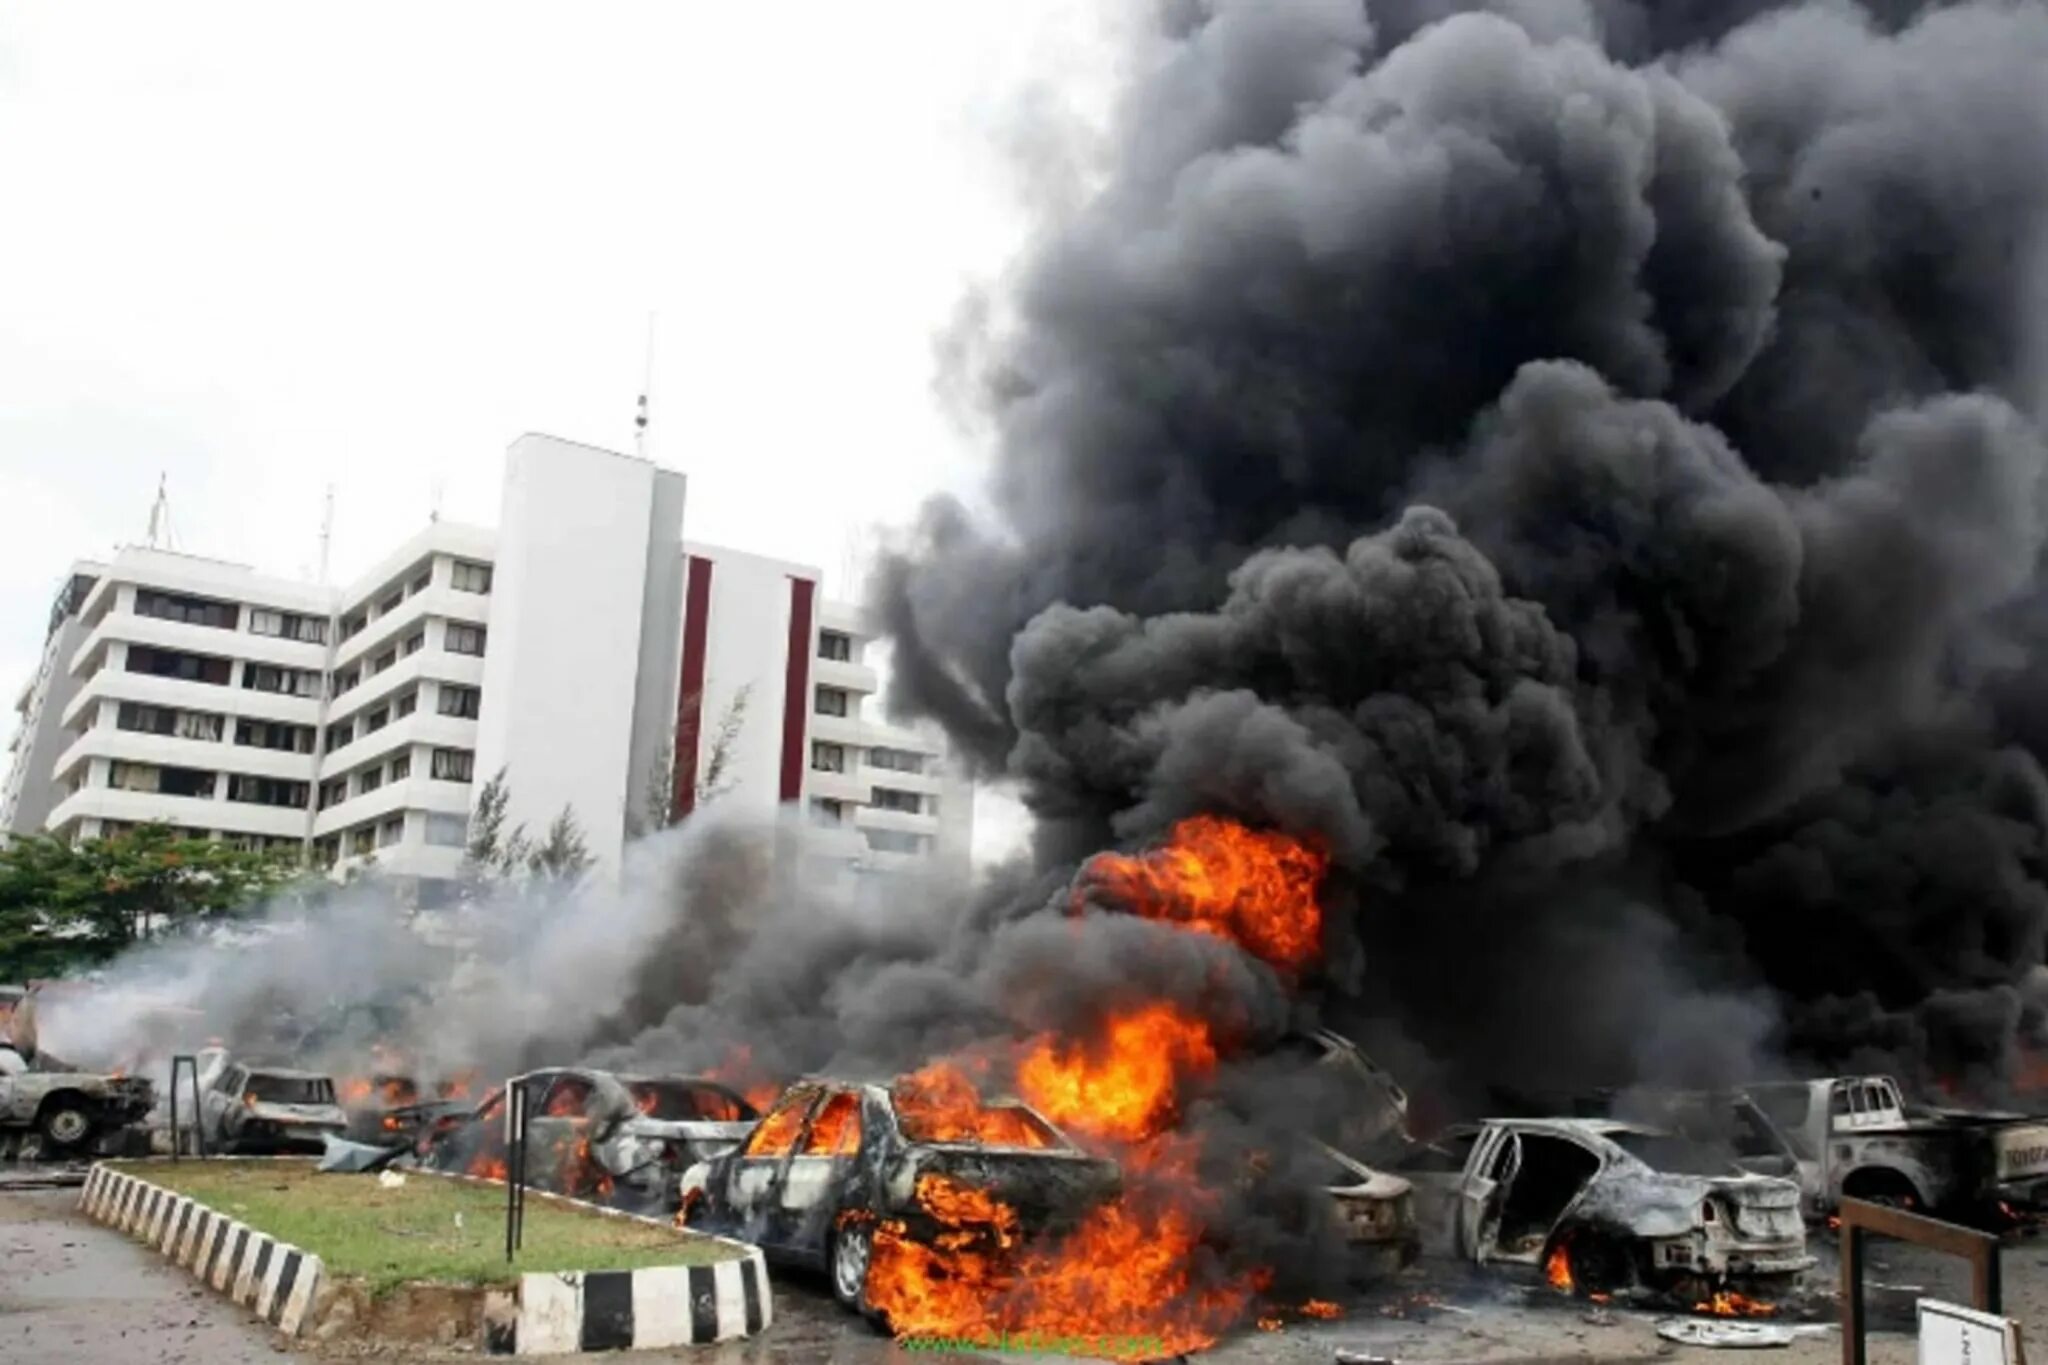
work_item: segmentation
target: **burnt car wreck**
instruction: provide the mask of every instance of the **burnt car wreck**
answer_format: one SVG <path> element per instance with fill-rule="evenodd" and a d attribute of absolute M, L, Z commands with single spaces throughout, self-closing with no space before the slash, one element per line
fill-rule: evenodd
<path fill-rule="evenodd" d="M 154 1086 L 145 1078 L 78 1070 L 43 1053 L 25 1057 L 12 1046 L 0 1044 L 0 1156 L 28 1158 L 67 1156 L 89 1150 L 112 1155 L 125 1144 L 128 1131 L 147 1116 L 155 1104 Z"/>
<path fill-rule="evenodd" d="M 811 1078 L 784 1091 L 742 1148 L 692 1168 L 683 1178 L 681 1220 L 688 1226 L 757 1242 L 773 1261 L 825 1270 L 837 1301 L 878 1321 L 867 1291 L 878 1229 L 913 1241 L 972 1237 L 948 1205 L 999 1205 L 1012 1212 L 1021 1239 L 1054 1235 L 1121 1190 L 1121 1174 L 1115 1162 L 1087 1154 L 1042 1116 L 1019 1101 L 932 1095 L 908 1077 L 889 1086 Z"/>
<path fill-rule="evenodd" d="M 1512 1119 L 1455 1129 L 1400 1163 L 1423 1197 L 1423 1234 L 1427 1243 L 1474 1263 L 1537 1267 L 1558 1288 L 1611 1293 L 1642 1291 L 1690 1302 L 1734 1286 L 1766 1294 L 1784 1292 L 1816 1259 L 1808 1253 L 1797 1184 L 1790 1180 L 1740 1172 L 1702 1147 L 1655 1128 L 1602 1119 Z"/>

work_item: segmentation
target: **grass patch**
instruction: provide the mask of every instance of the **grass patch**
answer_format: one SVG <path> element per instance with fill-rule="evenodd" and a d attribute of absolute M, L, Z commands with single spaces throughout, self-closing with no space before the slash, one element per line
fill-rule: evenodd
<path fill-rule="evenodd" d="M 475 1184 L 412 1172 L 402 1187 L 384 1189 L 374 1174 L 316 1173 L 312 1162 L 213 1160 L 107 1163 L 118 1170 L 186 1195 L 276 1238 L 321 1256 L 329 1274 L 365 1280 L 373 1296 L 413 1280 L 461 1284 L 509 1284 L 519 1273 L 625 1269 L 661 1265 L 703 1265 L 734 1258 L 733 1248 L 689 1232 L 567 1208 L 535 1195 L 527 1200 L 522 1249 L 514 1262 L 504 1256 L 506 1194 L 502 1187 Z"/>

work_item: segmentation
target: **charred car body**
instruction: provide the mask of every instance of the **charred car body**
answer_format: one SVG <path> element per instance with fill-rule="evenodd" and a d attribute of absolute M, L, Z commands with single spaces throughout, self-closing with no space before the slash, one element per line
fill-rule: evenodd
<path fill-rule="evenodd" d="M 145 1118 L 154 1106 L 154 1087 L 146 1078 L 77 1071 L 42 1054 L 28 1059 L 11 1047 L 0 1045 L 0 1149 L 25 1156 L 66 1154 L 90 1148 L 106 1148 L 124 1131 Z"/>
<path fill-rule="evenodd" d="M 1411 1155 L 1402 1165 L 1424 1196 L 1423 1233 L 1469 1261 L 1543 1266 L 1554 1279 L 1592 1290 L 1643 1289 L 1691 1297 L 1734 1283 L 1768 1292 L 1785 1288 L 1815 1261 L 1807 1252 L 1798 1186 L 1791 1180 L 1738 1172 L 1697 1145 L 1652 1127 L 1600 1119 L 1508 1119 L 1457 1129 Z"/>
<path fill-rule="evenodd" d="M 528 1110 L 526 1179 L 536 1187 L 637 1212 L 672 1212 L 677 1205 L 680 1176 L 691 1165 L 733 1149 L 751 1133 L 759 1113 L 732 1089 L 703 1078 L 625 1076 L 585 1069 L 546 1069 L 513 1080 L 524 1092 Z M 506 1093 L 500 1088 L 461 1117 L 433 1116 L 426 1119 L 415 1145 L 421 1166 L 500 1178 L 507 1172 Z"/>
<path fill-rule="evenodd" d="M 333 1081 L 325 1075 L 282 1067 L 231 1062 L 221 1057 L 209 1081 L 202 1072 L 200 1121 L 210 1149 L 232 1154 L 318 1153 L 324 1150 L 326 1139 L 346 1131 L 348 1118 L 337 1102 Z"/>
<path fill-rule="evenodd" d="M 1809 1212 L 1818 1217 L 1834 1210 L 1844 1196 L 1945 1213 L 1965 1219 L 1987 1218 L 1999 1203 L 2038 1205 L 2048 1193 L 2048 1118 L 1908 1106 L 1896 1081 L 1884 1075 L 1753 1085 L 1745 1093 L 1789 1140 Z"/>
<path fill-rule="evenodd" d="M 1375 1169 L 1326 1144 L 1312 1141 L 1309 1159 L 1316 1163 L 1352 1256 L 1352 1272 L 1382 1272 L 1411 1264 L 1420 1252 L 1420 1237 L 1412 1181 Z"/>
<path fill-rule="evenodd" d="M 743 1147 L 688 1171 L 682 1185 L 682 1219 L 690 1226 L 755 1241 L 772 1260 L 824 1269 L 841 1304 L 869 1314 L 866 1290 L 876 1228 L 884 1220 L 915 1241 L 945 1233 L 925 1197 L 935 1181 L 961 1185 L 1010 1207 L 1025 1238 L 1061 1230 L 1121 1190 L 1121 1174 L 1115 1162 L 1088 1155 L 1036 1111 L 1009 1099 L 980 1107 L 972 1130 L 935 1118 L 920 1106 L 902 1103 L 897 1087 L 811 1078 L 781 1094 Z"/>

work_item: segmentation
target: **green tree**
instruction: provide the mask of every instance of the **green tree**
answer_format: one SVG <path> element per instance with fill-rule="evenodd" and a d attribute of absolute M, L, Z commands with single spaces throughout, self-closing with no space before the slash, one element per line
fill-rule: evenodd
<path fill-rule="evenodd" d="M 226 842 L 185 836 L 154 824 L 100 839 L 69 843 L 43 836 L 16 838 L 0 851 L 0 977 L 45 976 L 106 961 L 136 943 L 242 912 L 292 881 L 300 870 L 290 854 L 246 850 Z"/>
<path fill-rule="evenodd" d="M 472 814 L 462 876 L 464 897 L 475 900 L 506 884 L 573 884 L 595 862 L 573 809 L 566 804 L 550 824 L 544 838 L 537 843 L 528 836 L 524 823 L 508 826 L 511 793 L 506 768 L 502 768 L 480 788 Z"/>
<path fill-rule="evenodd" d="M 743 730 L 753 685 L 751 681 L 737 688 L 711 734 L 706 760 L 697 776 L 693 809 L 700 809 L 727 792 L 734 784 L 733 764 L 738 740 Z M 673 826 L 683 818 L 675 799 L 674 728 L 650 766 L 648 787 L 643 797 L 643 811 L 629 814 L 629 835 L 636 837 Z M 694 692 L 683 702 L 685 715 L 701 715 L 702 692 Z"/>
<path fill-rule="evenodd" d="M 545 838 L 528 855 L 528 871 L 534 879 L 573 885 L 593 863 L 585 837 L 571 807 L 566 804 L 550 824 Z"/>

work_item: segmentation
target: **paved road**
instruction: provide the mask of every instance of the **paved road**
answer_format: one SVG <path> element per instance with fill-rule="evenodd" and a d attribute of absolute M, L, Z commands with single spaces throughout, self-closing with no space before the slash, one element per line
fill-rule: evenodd
<path fill-rule="evenodd" d="M 192 1279 L 127 1239 L 76 1216 L 77 1190 L 0 1193 L 0 1360 L 23 1365 L 246 1365 L 294 1360 L 292 1355 L 273 1348 L 271 1334 L 242 1312 L 198 1287 Z"/>
<path fill-rule="evenodd" d="M 0 1193 L 0 1360 L 13 1365 L 335 1365 L 363 1353 L 289 1344 L 138 1245 L 75 1214 L 76 1190 Z M 1595 1362 L 1612 1365 L 1678 1355 L 1685 1365 L 1727 1365 L 1725 1353 L 1659 1347 L 1650 1316 L 1619 1314 L 1590 1321 L 1578 1307 L 1497 1287 L 1497 1280 L 1469 1281 L 1458 1310 L 1414 1309 L 1408 1296 L 1421 1284 L 1412 1282 L 1354 1300 L 1337 1322 L 1297 1324 L 1277 1333 L 1244 1332 L 1195 1358 L 1199 1365 L 1328 1365 L 1339 1346 L 1416 1365 L 1483 1362 Z M 642 1365 L 654 1361 L 709 1365 L 892 1365 L 933 1360 L 993 1365 L 1020 1357 L 991 1354 L 941 1354 L 891 1343 L 836 1307 L 816 1277 L 779 1277 L 775 1290 L 776 1322 L 763 1338 L 709 1349 L 558 1357 L 566 1365 Z M 2008 1307 L 2035 1333 L 2048 1326 L 2048 1243 L 2011 1248 L 2007 1256 Z M 1948 1297 L 1953 1269 L 1887 1255 L 1881 1273 Z M 1771 1365 L 1828 1365 L 1839 1358 L 1839 1339 L 1823 1336 L 1771 1353 Z M 1875 1365 L 1905 1365 L 1913 1358 L 1911 1337 L 1887 1334 L 1872 1341 Z M 475 1355 L 382 1350 L 371 1358 L 429 1365 L 476 1364 Z M 1440 1267 L 1424 1272 L 1436 1290 L 1456 1281 L 1460 1272 Z M 1034 1365 L 1057 1365 L 1062 1358 L 1038 1356 Z"/>

